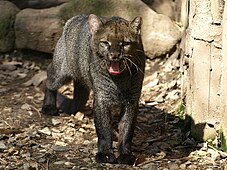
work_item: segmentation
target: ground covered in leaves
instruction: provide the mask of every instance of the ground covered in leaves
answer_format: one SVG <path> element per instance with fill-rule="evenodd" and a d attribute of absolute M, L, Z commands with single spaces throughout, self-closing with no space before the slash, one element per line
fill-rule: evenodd
<path fill-rule="evenodd" d="M 0 169 L 50 170 L 85 169 L 145 169 L 149 170 L 162 169 L 169 169 L 173 170 L 184 169 L 227 169 L 227 154 L 216 149 L 209 144 L 205 143 L 196 143 L 190 136 L 188 125 L 184 120 L 184 107 L 180 101 L 180 88 L 181 84 L 180 73 L 180 64 L 176 54 L 169 57 L 153 59 L 147 59 L 147 63 L 144 84 L 140 104 L 140 108 L 133 143 L 133 151 L 137 158 L 134 166 L 105 164 L 97 164 L 94 160 L 95 153 L 97 152 L 96 142 L 97 142 L 92 114 L 91 102 L 88 102 L 86 112 L 73 115 L 62 114 L 57 117 L 45 116 L 40 113 L 43 97 L 43 86 L 46 75 L 45 69 L 51 60 L 34 54 L 15 52 L 11 54 L 0 54 Z M 65 86 L 60 91 L 66 95 L 70 95 L 72 90 L 70 86 Z M 114 141 L 114 149 L 117 150 L 117 143 Z"/>

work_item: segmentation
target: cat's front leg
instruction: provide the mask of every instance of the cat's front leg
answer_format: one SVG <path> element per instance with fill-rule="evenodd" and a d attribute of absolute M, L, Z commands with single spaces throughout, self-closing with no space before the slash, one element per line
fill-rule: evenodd
<path fill-rule="evenodd" d="M 127 164 L 131 165 L 134 164 L 135 160 L 135 156 L 132 153 L 131 148 L 132 140 L 136 122 L 136 120 L 138 112 L 138 104 L 133 104 L 129 102 L 130 103 L 127 103 L 123 110 L 121 119 L 119 125 L 119 141 L 118 139 L 119 146 L 118 150 L 119 154 L 119 156 L 117 159 L 118 163 L 123 164 Z"/>
<path fill-rule="evenodd" d="M 94 104 L 93 109 L 94 119 L 96 130 L 96 131 L 98 138 L 98 153 L 97 153 L 95 158 L 97 163 L 116 163 L 116 158 L 113 152 L 112 145 L 112 127 L 111 122 L 110 105 L 108 101 L 105 101 L 105 97 L 101 96 L 94 96 Z"/>

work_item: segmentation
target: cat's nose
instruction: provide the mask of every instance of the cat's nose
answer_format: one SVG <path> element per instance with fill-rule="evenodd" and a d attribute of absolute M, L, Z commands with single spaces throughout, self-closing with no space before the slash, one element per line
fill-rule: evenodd
<path fill-rule="evenodd" d="M 120 52 L 111 52 L 110 55 L 110 60 L 120 60 L 121 55 Z"/>

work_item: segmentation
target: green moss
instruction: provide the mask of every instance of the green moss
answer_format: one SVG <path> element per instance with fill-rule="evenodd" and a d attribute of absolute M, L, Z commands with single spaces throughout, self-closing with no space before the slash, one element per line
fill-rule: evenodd
<path fill-rule="evenodd" d="M 185 107 L 183 103 L 180 103 L 177 108 L 176 111 L 176 115 L 180 117 L 179 118 L 182 120 L 185 120 Z"/>
<path fill-rule="evenodd" d="M 4 37 L 8 34 L 8 30 L 10 29 L 10 17 L 3 17 L 5 18 L 0 18 L 0 39 L 6 38 Z"/>
<path fill-rule="evenodd" d="M 10 15 L 8 16 L 0 17 L 0 48 L 2 52 L 5 52 L 11 50 L 14 46 L 15 37 L 14 30 L 14 23 L 15 17 L 13 17 Z"/>
<path fill-rule="evenodd" d="M 224 134 L 222 130 L 220 132 L 221 148 L 223 151 L 227 151 L 227 135 Z"/>
<path fill-rule="evenodd" d="M 60 12 L 60 18 L 61 18 L 65 21 L 66 21 L 70 18 L 76 15 L 81 14 L 90 14 L 92 13 L 100 16 L 108 14 L 108 11 L 110 11 L 112 6 L 110 2 L 103 0 L 71 0 Z"/>

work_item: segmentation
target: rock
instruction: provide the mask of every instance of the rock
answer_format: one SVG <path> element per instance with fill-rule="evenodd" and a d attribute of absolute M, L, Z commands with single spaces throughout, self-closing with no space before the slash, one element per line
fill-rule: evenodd
<path fill-rule="evenodd" d="M 170 18 L 166 16 L 161 14 L 157 14 L 141 1 L 135 0 L 128 0 L 128 6 L 132 5 L 133 6 L 134 5 L 138 8 L 134 8 L 135 10 L 134 16 L 139 15 L 143 18 L 142 33 L 142 37 L 145 51 L 149 56 L 154 57 L 160 56 L 165 54 L 171 50 L 181 38 L 181 33 L 178 27 L 172 22 Z"/>
<path fill-rule="evenodd" d="M 215 128 L 211 127 L 210 126 L 206 124 L 205 128 L 203 130 L 203 134 L 204 132 L 203 137 L 204 141 L 213 140 L 211 141 L 215 140 L 216 136 L 217 136 L 217 132 L 216 132 Z"/>
<path fill-rule="evenodd" d="M 0 18 L 0 52 L 7 52 L 13 49 L 14 47 L 15 40 L 14 23 L 16 15 L 20 10 L 12 3 L 7 1 L 0 1 L 0 9 L 1 13 Z"/>
<path fill-rule="evenodd" d="M 181 167 L 179 168 L 185 170 L 186 168 L 186 164 L 182 164 L 178 167 Z"/>
<path fill-rule="evenodd" d="M 197 165 L 189 165 L 188 168 L 190 170 L 196 170 L 197 169 Z"/>
<path fill-rule="evenodd" d="M 212 127 L 211 127 L 206 123 L 199 123 L 195 125 L 193 125 L 192 130 L 192 137 L 196 139 L 198 141 L 207 141 L 209 140 L 214 141 L 216 137 L 217 133 L 216 130 Z"/>
<path fill-rule="evenodd" d="M 165 54 L 171 50 L 181 38 L 181 31 L 171 19 L 165 15 L 159 14 L 155 12 L 150 8 L 144 2 L 136 0 L 120 0 L 118 1 L 114 0 L 104 1 L 102 6 L 96 6 L 88 0 L 81 1 L 75 1 L 78 3 L 70 3 L 63 8 L 61 15 L 65 20 L 71 17 L 80 13 L 84 13 L 87 14 L 92 13 L 104 16 L 114 16 L 118 15 L 128 20 L 131 20 L 135 18 L 135 16 L 141 16 L 143 20 L 142 29 L 142 37 L 145 51 L 151 58 L 156 57 Z M 104 5 L 105 9 L 101 7 Z M 85 8 L 81 9 L 81 7 L 82 6 Z"/>
<path fill-rule="evenodd" d="M 227 158 L 227 153 L 222 151 L 219 151 L 219 153 L 222 159 L 223 157 L 223 159 L 226 158 Z"/>
<path fill-rule="evenodd" d="M 0 151 L 3 150 L 7 149 L 7 147 L 4 143 L 0 141 Z"/>
<path fill-rule="evenodd" d="M 15 0 L 8 0 L 10 1 L 15 4 L 15 5 L 21 9 L 28 8 L 32 8 L 39 9 L 53 7 L 57 6 L 61 4 L 70 1 L 68 0 L 19 0 L 21 1 Z"/>
<path fill-rule="evenodd" d="M 171 18 L 172 19 L 174 19 L 174 12 L 173 1 L 169 0 L 141 0 L 144 2 L 150 7 L 158 13 L 163 14 Z"/>
<path fill-rule="evenodd" d="M 169 169 L 172 170 L 179 170 L 179 168 L 178 164 L 170 162 L 168 165 Z"/>
<path fill-rule="evenodd" d="M 220 160 L 221 157 L 218 151 L 214 150 L 210 148 L 209 147 L 207 151 L 208 153 L 209 154 L 210 154 L 212 159 L 215 161 L 218 160 Z"/>
<path fill-rule="evenodd" d="M 156 170 L 157 168 L 154 163 L 149 163 L 145 165 L 142 167 L 144 170 Z"/>
<path fill-rule="evenodd" d="M 16 41 L 16 47 L 20 49 L 29 49 L 47 53 L 52 53 L 54 50 L 56 44 L 62 32 L 62 29 L 61 20 L 58 16 L 59 12 L 64 5 L 60 5 L 62 6 L 40 10 L 30 9 L 25 9 L 23 10 L 17 15 L 15 23 Z"/>

